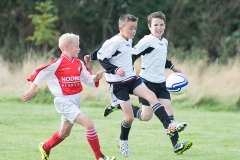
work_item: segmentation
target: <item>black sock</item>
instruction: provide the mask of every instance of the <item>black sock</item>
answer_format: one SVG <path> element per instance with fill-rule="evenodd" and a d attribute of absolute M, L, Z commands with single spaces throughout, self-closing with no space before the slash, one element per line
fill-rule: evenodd
<path fill-rule="evenodd" d="M 152 109 L 154 113 L 162 123 L 165 129 L 167 129 L 169 125 L 171 122 L 171 121 L 164 107 L 164 106 L 159 103 L 156 103 L 156 104 L 152 106 Z"/>
<path fill-rule="evenodd" d="M 176 132 L 175 131 L 174 136 L 170 137 L 170 139 L 172 143 L 172 144 L 174 148 L 177 143 L 179 138 L 178 132 Z"/>
<path fill-rule="evenodd" d="M 128 140 L 128 136 L 131 128 L 131 124 L 128 124 L 123 120 L 121 124 L 121 129 L 120 140 Z"/>
<path fill-rule="evenodd" d="M 177 143 L 179 138 L 179 135 L 177 131 L 174 135 L 175 136 L 170 137 L 170 139 L 172 143 L 172 144 L 174 148 Z M 169 117 L 171 121 L 174 120 L 174 116 L 172 115 L 170 116 Z"/>
<path fill-rule="evenodd" d="M 169 115 L 170 120 L 174 120 L 174 116 L 172 114 L 170 117 Z"/>
<path fill-rule="evenodd" d="M 121 105 L 120 107 L 120 103 L 117 107 L 118 109 L 122 110 Z"/>
<path fill-rule="evenodd" d="M 137 106 L 132 105 L 133 113 L 134 114 L 134 118 L 139 118 L 137 119 L 141 120 L 141 116 L 142 110 Z"/>
<path fill-rule="evenodd" d="M 133 112 L 134 114 L 134 118 L 139 118 L 137 119 L 141 120 L 141 116 L 142 110 L 137 106 L 132 105 Z M 120 105 L 116 106 L 118 107 L 118 109 L 122 110 Z"/>

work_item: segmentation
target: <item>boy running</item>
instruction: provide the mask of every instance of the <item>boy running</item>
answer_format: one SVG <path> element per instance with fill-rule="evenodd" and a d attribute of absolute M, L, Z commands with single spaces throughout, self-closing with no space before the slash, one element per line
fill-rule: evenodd
<path fill-rule="evenodd" d="M 155 93 L 157 97 L 159 102 L 164 106 L 168 114 L 170 119 L 174 122 L 173 109 L 171 104 L 171 100 L 170 95 L 166 88 L 165 81 L 164 72 L 165 68 L 169 68 L 175 72 L 181 72 L 181 70 L 175 66 L 170 61 L 166 59 L 167 55 L 167 48 L 168 42 L 163 36 L 165 28 L 166 16 L 161 12 L 155 12 L 150 14 L 148 18 L 148 26 L 151 34 L 144 37 L 134 47 L 132 58 L 133 58 L 133 62 L 142 55 L 142 65 L 140 75 L 141 78 L 148 88 Z M 142 109 L 136 106 L 132 105 L 134 116 L 142 121 L 147 121 L 151 119 L 153 114 L 152 110 L 150 108 L 148 101 L 142 98 L 139 98 L 140 103 L 142 103 Z M 177 154 L 181 154 L 192 146 L 192 142 L 190 141 L 179 143 L 179 136 L 177 132 L 170 138 L 173 146 L 173 151 Z M 108 105 L 107 105 L 104 111 L 104 115 L 105 117 L 114 111 L 121 109 L 118 100 L 115 95 L 111 92 L 112 102 Z M 89 62 L 97 59 L 97 50 L 91 54 L 84 57 L 85 61 Z M 180 125 L 186 126 L 188 124 L 182 123 Z"/>
<path fill-rule="evenodd" d="M 162 104 L 165 108 L 168 114 L 170 119 L 174 122 L 173 108 L 172 109 L 170 94 L 167 90 L 166 87 L 164 74 L 165 68 L 171 69 L 175 72 L 181 72 L 181 70 L 175 66 L 168 60 L 166 60 L 167 54 L 167 50 L 168 42 L 163 36 L 165 28 L 166 17 L 161 11 L 152 13 L 148 17 L 148 27 L 151 33 L 152 34 L 144 36 L 134 47 L 133 52 L 133 61 L 134 61 L 141 56 L 142 63 L 141 66 L 141 70 L 139 74 L 142 80 L 149 89 L 154 92 L 158 99 L 158 102 Z M 151 119 L 153 114 L 150 109 L 150 104 L 146 99 L 139 97 L 139 100 L 142 105 L 142 109 L 136 106 L 133 106 L 134 116 L 142 121 L 147 121 Z M 174 136 L 170 137 L 171 143 L 172 141 L 173 151 L 177 154 L 181 154 L 192 146 L 192 142 L 188 141 L 183 143 L 178 143 L 179 137 L 177 131 Z M 109 115 L 112 112 L 116 110 L 121 109 L 120 105 L 112 106 L 115 103 L 111 103 L 105 108 L 104 115 L 105 116 Z"/>
<path fill-rule="evenodd" d="M 164 127 L 167 131 L 167 135 L 172 136 L 177 132 L 182 130 L 185 126 L 184 124 L 172 123 L 164 107 L 159 103 L 157 98 L 155 94 L 150 90 L 146 86 L 139 77 L 136 76 L 136 72 L 133 66 L 132 51 L 132 40 L 136 33 L 137 27 L 137 23 L 138 19 L 134 16 L 129 14 L 122 14 L 119 19 L 119 31 L 121 32 L 110 39 L 104 42 L 101 48 L 95 52 L 100 63 L 105 70 L 105 74 L 106 80 L 110 85 L 110 93 L 113 93 L 116 98 L 118 105 L 119 103 L 124 114 L 124 118 L 121 124 L 121 130 L 119 138 L 119 145 L 120 151 L 123 156 L 130 156 L 130 152 L 128 144 L 128 138 L 132 123 L 137 113 L 138 117 L 141 113 L 140 112 L 136 113 L 133 109 L 130 102 L 130 98 L 129 94 L 133 94 L 139 97 L 146 99 L 150 105 L 148 106 L 151 111 L 155 113 L 155 114 L 162 123 Z"/>
<path fill-rule="evenodd" d="M 51 149 L 61 143 L 65 138 L 69 136 L 74 123 L 76 123 L 84 127 L 86 132 L 86 138 L 97 160 L 115 160 L 115 157 L 110 157 L 103 155 L 100 149 L 100 145 L 97 133 L 95 129 L 94 124 L 80 109 L 80 97 L 79 93 L 83 90 L 81 82 L 83 82 L 93 87 L 99 87 L 99 81 L 103 75 L 103 71 L 101 70 L 96 73 L 96 75 L 92 75 L 90 70 L 84 64 L 81 60 L 77 59 L 78 55 L 80 51 L 79 44 L 79 36 L 71 33 L 67 33 L 62 35 L 59 39 L 59 47 L 62 52 L 61 56 L 48 64 L 34 71 L 32 75 L 26 80 L 32 82 L 29 90 L 28 90 L 20 96 L 23 101 L 29 101 L 33 96 L 35 92 L 37 87 L 41 81 L 46 80 L 49 88 L 52 93 L 55 97 L 54 102 L 56 110 L 62 115 L 61 120 L 61 125 L 60 130 L 56 131 L 49 140 L 46 141 L 39 144 L 39 149 L 42 156 L 42 160 L 49 160 L 49 157 Z"/>

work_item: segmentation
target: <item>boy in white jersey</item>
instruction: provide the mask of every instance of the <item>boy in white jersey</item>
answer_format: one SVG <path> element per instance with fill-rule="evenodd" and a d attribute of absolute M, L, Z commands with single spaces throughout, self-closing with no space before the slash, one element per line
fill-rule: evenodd
<path fill-rule="evenodd" d="M 106 80 L 110 85 L 110 93 L 112 93 L 116 96 L 118 105 L 119 103 L 124 113 L 124 119 L 121 124 L 121 132 L 119 138 L 119 145 L 120 151 L 123 156 L 130 156 L 130 152 L 128 144 L 128 137 L 134 117 L 134 112 L 131 105 L 130 100 L 129 94 L 133 94 L 140 97 L 146 99 L 150 103 L 149 107 L 163 124 L 166 129 L 169 136 L 173 136 L 177 132 L 185 126 L 180 126 L 176 127 L 170 120 L 164 107 L 159 103 L 155 94 L 147 88 L 140 78 L 136 76 L 136 72 L 132 64 L 132 40 L 136 34 L 137 24 L 138 19 L 134 16 L 129 14 L 125 14 L 120 16 L 119 21 L 119 28 L 120 32 L 119 34 L 104 42 L 101 48 L 95 52 L 100 63 L 105 70 L 105 74 Z M 89 56 L 86 56 L 85 59 L 89 58 Z"/>
<path fill-rule="evenodd" d="M 165 68 L 169 68 L 176 72 L 181 72 L 181 70 L 175 66 L 168 60 L 166 60 L 167 56 L 167 50 L 168 42 L 163 36 L 165 28 L 166 16 L 160 11 L 151 13 L 148 17 L 148 26 L 151 33 L 152 34 L 144 36 L 134 47 L 133 54 L 133 62 L 139 57 L 141 56 L 141 60 L 142 62 L 141 66 L 141 70 L 139 74 L 142 80 L 149 89 L 154 92 L 157 97 L 159 102 L 164 106 L 171 120 L 174 121 L 173 110 L 171 103 L 170 95 L 166 88 L 164 73 Z M 151 119 L 153 114 L 151 111 L 149 102 L 146 99 L 139 97 L 139 100 L 142 104 L 142 110 L 136 106 L 132 106 L 134 112 L 135 118 L 139 118 L 142 121 L 147 121 Z M 178 143 L 179 136 L 177 132 L 173 135 L 175 136 L 170 137 L 173 147 L 174 152 L 177 154 L 181 154 L 192 146 L 192 142 L 190 141 L 182 143 Z M 112 107 L 113 103 L 105 108 L 104 115 L 105 116 L 109 115 L 112 112 L 116 110 L 121 108 L 119 105 Z"/>
<path fill-rule="evenodd" d="M 37 87 L 41 81 L 46 80 L 49 88 L 52 93 L 55 97 L 54 102 L 56 110 L 62 115 L 61 120 L 61 125 L 60 130 L 56 131 L 48 141 L 39 144 L 39 149 L 42 155 L 42 160 L 49 160 L 49 156 L 51 149 L 62 142 L 65 138 L 69 136 L 74 123 L 81 125 L 85 128 L 86 132 L 86 138 L 97 160 L 114 160 L 117 158 L 113 157 L 104 156 L 100 149 L 100 145 L 97 133 L 94 127 L 94 123 L 80 110 L 80 97 L 79 93 L 83 90 L 81 82 L 83 82 L 93 87 L 99 87 L 99 80 L 102 78 L 104 71 L 101 70 L 96 73 L 96 75 L 92 75 L 90 69 L 86 67 L 82 61 L 77 58 L 80 51 L 79 44 L 79 36 L 71 33 L 67 33 L 62 35 L 59 39 L 59 47 L 62 51 L 62 55 L 48 64 L 34 71 L 32 75 L 28 79 L 31 83 L 30 89 L 21 95 L 21 99 L 24 101 L 29 101 L 33 96 L 35 92 Z"/>
<path fill-rule="evenodd" d="M 134 46 L 133 54 L 132 59 L 133 57 L 133 62 L 142 55 L 142 65 L 140 75 L 141 78 L 148 88 L 155 93 L 157 97 L 159 102 L 164 106 L 171 120 L 174 120 L 173 114 L 173 110 L 171 104 L 171 100 L 170 95 L 166 88 L 165 81 L 164 72 L 165 68 L 171 69 L 175 72 L 181 72 L 181 70 L 175 66 L 170 61 L 166 59 L 167 55 L 167 49 L 168 41 L 164 38 L 162 36 L 164 32 L 165 28 L 165 23 L 166 19 L 165 15 L 161 12 L 155 12 L 150 14 L 148 18 L 148 26 L 151 33 L 150 35 L 147 35 L 140 40 L 137 45 Z M 153 114 L 150 105 L 147 100 L 142 98 L 138 98 L 142 104 L 142 110 L 136 106 L 132 106 L 134 114 L 134 117 L 139 119 L 142 121 L 147 121 L 151 119 Z M 192 146 L 192 142 L 186 142 L 177 144 L 179 137 L 177 131 L 174 136 L 170 137 L 173 147 L 175 154 L 181 154 Z M 104 112 L 104 116 L 107 116 L 114 111 L 121 109 L 118 100 L 113 93 L 111 93 L 112 99 L 112 102 L 106 107 Z M 84 57 L 86 62 L 96 59 L 96 52 L 95 52 L 89 56 Z M 186 125 L 185 123 L 178 124 L 183 126 L 182 131 Z M 113 101 L 114 97 L 115 101 Z"/>

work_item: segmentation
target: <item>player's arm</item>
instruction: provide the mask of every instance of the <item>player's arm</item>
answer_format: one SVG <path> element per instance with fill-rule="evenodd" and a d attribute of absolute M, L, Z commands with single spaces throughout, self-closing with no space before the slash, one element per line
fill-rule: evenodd
<path fill-rule="evenodd" d="M 118 44 L 115 42 L 106 41 L 102 47 L 98 50 L 97 54 L 97 58 L 99 61 L 101 65 L 105 70 L 106 73 L 116 74 L 118 69 L 119 69 L 119 67 L 114 65 L 110 62 L 110 58 L 111 59 L 113 55 L 116 55 L 120 53 L 117 48 L 118 48 Z"/>
<path fill-rule="evenodd" d="M 95 83 L 99 82 L 100 79 L 102 79 L 104 71 L 105 70 L 100 70 L 95 74 L 95 78 L 94 76 L 93 80 Z"/>
<path fill-rule="evenodd" d="M 35 70 L 27 80 L 32 83 L 29 89 L 21 95 L 21 99 L 24 101 L 26 101 L 30 100 L 33 96 L 35 92 L 37 87 L 41 82 L 41 81 L 45 80 L 50 79 L 51 75 L 55 72 L 61 62 L 60 60 L 53 60 L 53 61 L 46 65 Z"/>
<path fill-rule="evenodd" d="M 93 62 L 93 60 L 97 60 L 97 54 L 99 50 L 101 47 L 99 47 L 99 48 L 94 51 L 94 52 L 89 55 L 89 57 Z"/>
<path fill-rule="evenodd" d="M 181 70 L 173 64 L 170 60 L 166 59 L 165 68 L 169 68 L 170 69 L 174 72 L 178 72 L 181 73 Z"/>
<path fill-rule="evenodd" d="M 166 59 L 165 68 L 167 68 L 171 69 L 175 66 L 174 65 L 170 60 Z"/>
<path fill-rule="evenodd" d="M 32 83 L 31 84 L 31 85 L 29 89 L 30 90 L 28 90 L 21 95 L 21 99 L 24 101 L 29 101 L 33 96 L 36 90 L 37 86 L 36 84 Z"/>
<path fill-rule="evenodd" d="M 144 55 L 151 52 L 154 48 L 150 47 L 147 48 L 137 54 L 134 54 L 132 56 L 132 62 L 134 63 L 137 59 L 143 55 Z M 136 51 L 134 52 L 136 53 Z"/>
<path fill-rule="evenodd" d="M 151 53 L 154 48 L 149 46 L 149 42 L 145 39 L 144 38 L 142 39 L 133 47 L 132 61 L 133 65 L 134 63 L 137 59 L 143 55 L 148 54 L 146 53 Z"/>
<path fill-rule="evenodd" d="M 83 82 L 88 85 L 94 87 L 98 87 L 99 85 L 99 81 L 102 77 L 104 72 L 103 70 L 98 71 L 95 75 L 93 75 L 90 69 L 91 68 L 89 68 L 85 65 L 84 64 L 81 60 L 80 62 L 82 63 L 82 69 L 80 75 L 80 81 Z"/>
<path fill-rule="evenodd" d="M 119 68 L 119 67 L 116 66 L 110 63 L 109 59 L 105 58 L 103 59 L 99 59 L 99 61 L 102 67 L 104 68 L 106 73 L 116 74 L 116 73 Z"/>
<path fill-rule="evenodd" d="M 84 61 L 87 63 L 91 62 L 92 61 L 97 60 L 97 53 L 101 47 L 99 47 L 99 48 L 94 51 L 94 52 L 89 55 L 85 55 L 84 57 Z"/>

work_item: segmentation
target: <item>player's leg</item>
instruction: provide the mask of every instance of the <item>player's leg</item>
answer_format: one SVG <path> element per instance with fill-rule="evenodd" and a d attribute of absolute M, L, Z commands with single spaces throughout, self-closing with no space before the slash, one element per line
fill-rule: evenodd
<path fill-rule="evenodd" d="M 172 123 L 164 107 L 164 106 L 159 103 L 157 98 L 156 97 L 155 93 L 148 89 L 144 83 L 143 83 L 137 87 L 134 91 L 134 94 L 148 101 L 154 113 L 162 123 L 165 129 L 167 129 L 167 135 L 171 136 L 170 137 L 174 135 L 175 132 L 178 132 L 179 128 L 176 128 Z"/>
<path fill-rule="evenodd" d="M 192 141 L 188 141 L 186 142 L 180 143 L 176 144 L 176 145 L 173 150 L 174 150 L 175 153 L 179 155 L 186 151 L 186 150 L 190 149 L 193 143 Z"/>
<path fill-rule="evenodd" d="M 122 111 L 122 109 L 120 105 L 121 104 L 113 105 L 113 103 L 109 103 L 105 108 L 104 111 L 103 115 L 105 116 L 103 117 L 106 117 L 113 112 L 120 110 Z M 140 116 L 142 111 L 139 107 L 132 104 L 131 107 L 132 105 L 132 109 L 134 114 L 134 118 L 137 118 L 141 120 L 141 115 L 139 118 L 139 114 Z M 150 116 L 144 115 L 144 118 L 142 114 L 143 120 L 143 121 L 147 121 L 151 119 L 151 118 L 153 116 L 149 115 Z M 152 113 L 152 111 L 150 112 L 145 111 L 144 113 Z M 149 107 L 146 109 L 150 108 L 151 111 L 151 107 Z"/>
<path fill-rule="evenodd" d="M 158 100 L 164 107 L 166 111 L 169 116 L 173 116 L 173 110 L 170 99 L 160 98 L 158 98 Z"/>
<path fill-rule="evenodd" d="M 124 114 L 124 120 L 122 121 L 121 128 L 122 132 L 121 130 L 120 139 L 123 140 L 128 140 L 128 136 L 130 131 L 131 125 L 134 119 L 133 112 L 131 105 L 130 100 L 129 100 L 125 102 L 120 104 L 123 112 Z"/>
<path fill-rule="evenodd" d="M 121 110 L 121 108 L 120 104 L 114 105 L 110 102 L 104 109 L 103 115 L 105 116 L 103 117 L 106 117 L 110 114 L 115 111 Z"/>
<path fill-rule="evenodd" d="M 100 149 L 100 145 L 97 133 L 94 127 L 94 125 L 92 121 L 85 115 L 82 113 L 78 115 L 75 121 L 77 123 L 81 125 L 85 128 L 86 138 L 94 154 L 96 159 L 98 159 L 102 157 L 103 155 Z"/>
<path fill-rule="evenodd" d="M 177 122 L 174 120 L 173 109 L 171 103 L 170 97 L 169 99 L 165 98 L 158 98 L 159 102 L 165 107 L 165 109 L 167 112 L 171 121 L 173 122 Z M 185 123 L 179 123 L 177 124 L 183 127 L 180 127 L 180 128 L 178 132 L 180 132 L 184 130 L 186 128 L 187 124 Z"/>
<path fill-rule="evenodd" d="M 124 114 L 124 118 L 121 124 L 121 132 L 119 138 L 119 144 L 118 146 L 122 155 L 127 157 L 130 156 L 130 150 L 128 144 L 128 138 L 131 127 L 131 125 L 134 119 L 133 112 L 130 101 L 129 100 L 125 102 L 120 104 L 123 112 Z"/>
<path fill-rule="evenodd" d="M 104 111 L 104 115 L 105 117 L 109 115 L 111 113 L 117 110 L 122 109 L 121 105 L 118 105 L 121 103 L 119 99 L 123 99 L 121 98 L 117 98 L 117 97 L 113 91 L 113 86 L 115 85 L 111 85 L 110 87 L 110 91 L 111 103 L 107 105 Z M 141 120 L 146 121 L 150 119 L 151 119 L 152 115 L 152 111 L 150 106 L 148 107 L 144 107 L 144 111 L 142 114 L 142 110 L 137 106 L 133 105 L 130 106 L 132 106 L 132 110 L 133 112 L 134 118 L 137 118 Z M 129 90 L 131 90 L 130 94 L 135 94 L 133 93 L 135 89 L 135 88 L 139 86 L 142 82 L 140 78 L 137 78 L 137 79 L 133 81 L 129 84 L 127 84 Z"/>
<path fill-rule="evenodd" d="M 104 156 L 100 149 L 100 145 L 98 137 L 97 132 L 94 127 L 94 124 L 85 114 L 81 113 L 79 114 L 78 114 L 75 120 L 75 122 L 81 125 L 85 128 L 86 136 L 86 138 L 94 154 L 96 159 L 98 160 L 106 158 L 111 158 L 108 160 L 113 160 L 116 158 L 114 157 L 110 157 Z"/>
<path fill-rule="evenodd" d="M 170 120 L 173 120 L 173 110 L 171 105 L 171 101 L 168 99 L 166 99 L 158 98 L 159 102 L 165 107 L 165 109 L 169 116 Z M 172 144 L 174 148 L 177 143 L 179 138 L 179 134 L 177 133 L 175 133 L 174 136 L 170 137 L 170 139 L 172 143 Z"/>
<path fill-rule="evenodd" d="M 148 89 L 144 83 L 142 83 L 137 87 L 135 88 L 133 93 L 137 96 L 142 98 L 148 101 L 150 105 L 152 110 L 159 119 L 163 124 L 165 128 L 168 128 L 168 125 L 171 123 L 166 111 L 165 110 L 165 109 L 158 101 L 156 96 L 152 91 Z M 148 111 L 150 110 L 145 110 Z M 144 114 L 143 112 L 142 114 Z"/>
<path fill-rule="evenodd" d="M 44 160 L 48 160 L 51 149 L 63 141 L 70 133 L 72 126 L 71 122 L 67 119 L 69 118 L 70 120 L 75 114 L 75 108 L 73 103 L 69 102 L 70 100 L 70 98 L 64 97 L 56 97 L 54 100 L 55 107 L 58 112 L 62 115 L 61 120 L 62 121 L 61 124 L 60 130 L 56 131 L 49 140 L 43 143 L 42 141 L 39 145 L 39 149 L 42 155 L 42 159 Z"/>
<path fill-rule="evenodd" d="M 156 88 L 157 88 L 156 92 L 155 92 L 158 98 L 158 101 L 162 104 L 163 104 L 168 114 L 170 119 L 174 124 L 179 125 L 176 127 L 182 126 L 180 130 L 178 131 L 180 132 L 185 129 L 184 128 L 188 125 L 185 123 L 175 123 L 176 121 L 174 120 L 173 107 L 172 107 L 170 94 L 167 90 L 165 84 L 166 83 L 161 83 L 163 84 L 159 84 Z M 179 141 L 179 135 L 177 131 L 174 135 L 175 136 L 170 137 L 170 139 L 172 143 L 174 152 L 177 154 L 181 154 L 185 151 L 189 149 L 192 145 L 192 142 L 190 141 L 185 142 L 181 143 L 177 142 Z"/>
<path fill-rule="evenodd" d="M 177 154 L 181 154 L 187 150 L 190 149 L 193 143 L 191 141 L 183 142 L 184 143 L 179 142 L 179 135 L 177 132 L 173 135 L 175 136 L 170 137 L 171 143 L 172 141 L 173 151 Z M 175 122 L 173 114 L 173 110 L 170 99 L 168 99 L 158 98 L 159 102 L 164 105 L 165 108 L 168 113 L 169 117 L 174 124 Z M 188 125 L 185 123 L 177 123 L 177 125 L 184 126 L 180 128 L 182 128 L 179 132 L 183 130 L 184 130 L 184 128 Z"/>
<path fill-rule="evenodd" d="M 109 88 L 110 94 L 111 102 L 105 107 L 103 115 L 105 116 L 103 117 L 107 117 L 110 114 L 115 111 L 122 110 L 121 105 L 120 107 L 120 103 L 121 103 L 125 102 L 117 98 L 113 92 L 113 85 L 110 85 L 110 90 Z M 135 111 L 139 109 L 141 109 L 137 106 L 132 105 L 133 112 L 134 111 Z M 139 118 L 135 115 L 137 114 L 134 114 L 134 118 Z"/>
<path fill-rule="evenodd" d="M 110 85 L 109 91 L 110 95 L 111 102 L 105 107 L 103 115 L 105 116 L 103 117 L 106 117 L 111 113 L 120 109 L 121 109 L 120 103 L 125 102 L 120 100 L 115 96 L 115 94 L 113 92 L 113 85 Z"/>
<path fill-rule="evenodd" d="M 141 117 L 139 119 L 142 121 L 148 121 L 152 118 L 153 114 L 153 113 L 152 109 L 150 105 L 146 105 L 142 104 L 142 109 L 141 107 L 142 112 L 141 113 Z M 139 110 L 138 112 L 140 112 Z"/>
<path fill-rule="evenodd" d="M 39 145 L 39 149 L 42 155 L 42 159 L 44 160 L 48 160 L 51 149 L 63 141 L 70 133 L 72 126 L 69 121 L 62 121 L 61 125 L 60 130 L 56 131 L 52 136 L 50 139 L 43 143 L 42 141 Z"/>
<path fill-rule="evenodd" d="M 130 96 L 128 95 L 132 93 L 131 89 L 128 87 L 132 85 L 130 84 L 111 84 L 112 89 L 113 87 L 113 92 L 117 99 L 118 99 L 121 106 L 122 110 L 124 114 L 124 118 L 122 122 L 121 123 L 121 132 L 119 138 L 119 149 L 123 156 L 130 156 L 130 150 L 128 144 L 128 137 L 131 127 L 131 125 L 134 119 L 133 113 L 130 101 Z"/>

